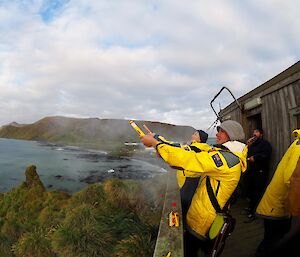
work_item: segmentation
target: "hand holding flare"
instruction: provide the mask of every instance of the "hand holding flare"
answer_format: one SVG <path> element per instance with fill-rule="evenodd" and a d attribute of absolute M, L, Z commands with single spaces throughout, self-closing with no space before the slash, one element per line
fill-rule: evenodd
<path fill-rule="evenodd" d="M 147 134 L 149 135 L 146 135 L 142 137 L 139 138 L 141 138 L 141 142 L 147 147 L 155 147 L 159 142 L 154 138 L 152 134 Z"/>
<path fill-rule="evenodd" d="M 154 137 L 153 134 L 145 124 L 143 125 L 144 127 L 149 133 L 150 134 L 146 135 L 145 134 L 136 124 L 133 120 L 130 120 L 129 122 L 132 127 L 136 130 L 139 135 L 141 139 L 141 142 L 147 147 L 155 147 L 158 142 Z"/>
<path fill-rule="evenodd" d="M 149 134 L 153 134 L 149 128 L 144 124 L 143 123 L 143 127 L 146 129 Z"/>
<path fill-rule="evenodd" d="M 155 147 L 158 142 L 154 137 L 154 133 L 152 133 L 150 129 L 144 124 L 143 127 L 147 130 L 149 134 L 145 136 L 142 138 L 141 139 L 142 142 L 145 146 L 150 147 Z"/>

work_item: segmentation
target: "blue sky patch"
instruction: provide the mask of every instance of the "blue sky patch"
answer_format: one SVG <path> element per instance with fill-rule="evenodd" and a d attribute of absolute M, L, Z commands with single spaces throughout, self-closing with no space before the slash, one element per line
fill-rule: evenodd
<path fill-rule="evenodd" d="M 42 5 L 39 12 L 41 16 L 45 22 L 51 22 L 54 18 L 56 16 L 61 13 L 66 5 L 69 1 L 70 0 L 45 0 Z"/>

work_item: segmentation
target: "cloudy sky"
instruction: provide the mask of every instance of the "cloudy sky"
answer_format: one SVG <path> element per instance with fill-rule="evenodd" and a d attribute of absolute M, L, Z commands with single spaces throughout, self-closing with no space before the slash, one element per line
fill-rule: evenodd
<path fill-rule="evenodd" d="M 273 77 L 299 60 L 300 46 L 300 20 L 299 15 L 300 1 L 296 0 L 285 1 L 273 0 L 230 0 L 226 1 L 182 0 L 32 0 L 0 0 L 0 126 L 15 121 L 22 123 L 32 123 L 46 116 L 60 115 L 74 117 L 86 117 L 140 119 L 159 121 L 206 129 L 215 121 L 215 116 L 210 107 L 210 101 L 223 85 L 229 87 L 235 96 L 239 97 Z M 225 91 L 215 103 L 217 110 L 224 107 L 232 101 Z"/>

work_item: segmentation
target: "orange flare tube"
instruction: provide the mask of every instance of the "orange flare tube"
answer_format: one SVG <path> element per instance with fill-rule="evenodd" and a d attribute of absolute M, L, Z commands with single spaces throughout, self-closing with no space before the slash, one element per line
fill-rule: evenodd
<path fill-rule="evenodd" d="M 151 130 L 144 124 L 143 126 L 147 131 L 148 133 L 152 134 Z"/>

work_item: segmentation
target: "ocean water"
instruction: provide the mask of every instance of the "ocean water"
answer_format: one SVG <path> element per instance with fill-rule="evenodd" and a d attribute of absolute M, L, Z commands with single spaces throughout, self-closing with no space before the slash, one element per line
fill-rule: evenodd
<path fill-rule="evenodd" d="M 164 164 L 156 157 L 154 153 L 138 145 L 136 150 L 145 153 L 128 156 L 119 156 L 111 155 L 103 151 L 81 149 L 80 147 L 64 146 L 33 141 L 6 139 L 0 138 L 0 192 L 5 192 L 25 181 L 25 169 L 30 165 L 36 165 L 38 174 L 45 187 L 49 190 L 55 189 L 70 192 L 76 192 L 91 183 L 103 181 L 104 179 L 113 177 L 122 178 L 143 179 L 152 177 L 159 173 L 166 172 Z"/>
<path fill-rule="evenodd" d="M 91 183 L 100 182 L 108 178 L 135 179 L 147 179 L 166 171 L 169 166 L 156 156 L 155 151 L 151 148 L 146 148 L 139 143 L 128 143 L 123 146 L 125 150 L 130 149 L 130 154 L 126 156 L 118 156 L 110 154 L 104 151 L 88 150 L 73 146 L 65 146 L 34 141 L 8 139 L 0 138 L 0 192 L 5 192 L 25 181 L 25 170 L 30 165 L 36 165 L 38 174 L 45 187 L 49 190 L 62 190 L 68 192 L 76 192 Z M 207 144 L 215 144 L 215 139 L 209 139 Z"/>

